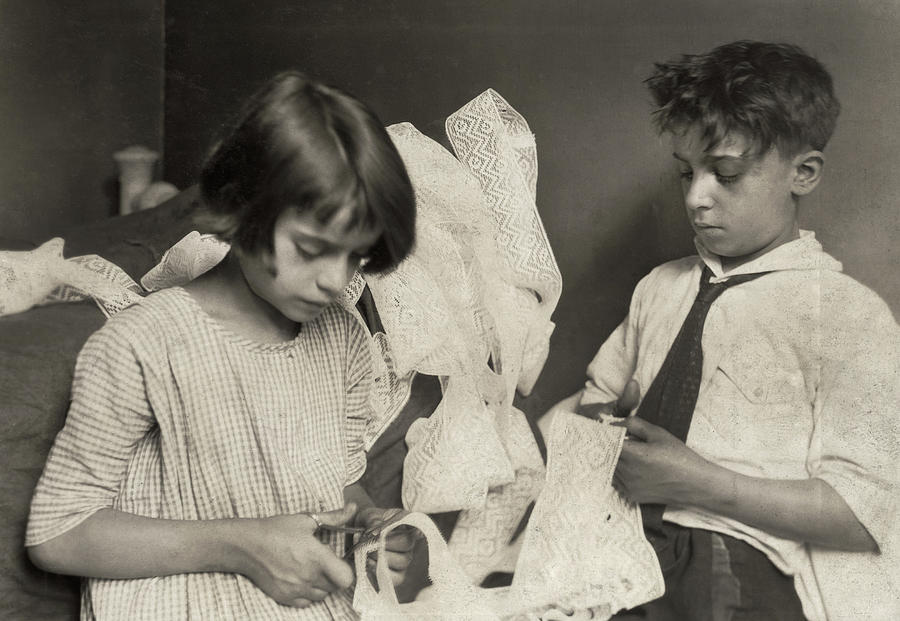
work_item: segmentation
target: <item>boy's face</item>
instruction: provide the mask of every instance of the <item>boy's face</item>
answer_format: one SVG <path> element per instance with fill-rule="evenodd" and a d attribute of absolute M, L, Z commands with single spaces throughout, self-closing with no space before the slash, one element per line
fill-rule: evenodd
<path fill-rule="evenodd" d="M 719 145 L 708 151 L 699 128 L 692 127 L 685 132 L 672 134 L 673 154 L 678 163 L 688 218 L 697 236 L 707 249 L 721 257 L 724 269 L 730 269 L 752 260 L 780 245 L 797 238 L 799 234 L 796 202 L 793 194 L 797 166 L 789 159 L 783 159 L 774 147 L 763 155 L 754 154 L 751 143 L 741 134 L 729 134 Z"/>

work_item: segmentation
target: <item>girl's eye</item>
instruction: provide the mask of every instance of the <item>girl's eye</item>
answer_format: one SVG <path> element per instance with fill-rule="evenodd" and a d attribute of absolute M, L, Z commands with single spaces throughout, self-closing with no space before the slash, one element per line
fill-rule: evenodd
<path fill-rule="evenodd" d="M 305 248 L 301 245 L 295 245 L 297 252 L 301 257 L 305 259 L 310 260 L 317 258 L 321 253 L 317 250 Z"/>
<path fill-rule="evenodd" d="M 693 175 L 692 171 L 680 171 L 679 174 L 680 178 L 685 181 L 689 181 L 693 179 Z"/>

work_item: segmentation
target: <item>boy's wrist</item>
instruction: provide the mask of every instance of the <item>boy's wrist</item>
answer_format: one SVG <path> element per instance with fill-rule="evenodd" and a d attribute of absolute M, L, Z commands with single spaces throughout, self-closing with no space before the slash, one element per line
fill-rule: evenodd
<path fill-rule="evenodd" d="M 707 460 L 702 458 L 701 466 L 693 470 L 693 476 L 684 481 L 684 487 L 680 492 L 678 501 L 672 503 L 691 506 L 706 510 L 717 511 L 724 505 L 732 501 L 736 484 L 736 473 Z"/>

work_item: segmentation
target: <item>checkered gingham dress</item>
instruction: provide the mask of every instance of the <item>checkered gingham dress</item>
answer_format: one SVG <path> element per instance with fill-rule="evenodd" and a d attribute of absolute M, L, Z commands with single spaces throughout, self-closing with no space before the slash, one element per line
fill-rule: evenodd
<path fill-rule="evenodd" d="M 139 304 L 116 314 L 86 342 L 76 364 L 69 415 L 55 442 L 33 500 L 25 545 L 37 545 L 69 530 L 100 509 L 110 507 L 142 516 L 194 520 L 262 517 L 296 512 L 332 510 L 343 506 L 343 488 L 358 479 L 365 469 L 363 435 L 368 418 L 367 399 L 371 378 L 369 352 L 363 328 L 341 308 L 329 306 L 317 320 L 304 325 L 296 340 L 275 344 L 255 343 L 229 332 L 205 313 L 185 289 L 173 288 L 153 294 Z M 196 573 L 146 579 L 121 580 L 89 579 L 84 582 L 81 618 L 138 621 L 260 619 L 356 619 L 349 592 L 336 593 L 306 609 L 280 606 L 240 574 Z M 337 553 L 343 547 L 343 539 L 334 534 L 328 541 Z"/>

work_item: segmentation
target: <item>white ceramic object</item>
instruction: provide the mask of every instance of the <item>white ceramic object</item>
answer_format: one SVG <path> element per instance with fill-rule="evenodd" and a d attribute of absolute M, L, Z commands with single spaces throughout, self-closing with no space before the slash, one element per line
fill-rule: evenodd
<path fill-rule="evenodd" d="M 150 186 L 153 175 L 154 166 L 159 157 L 157 152 L 141 145 L 134 145 L 117 152 L 112 156 L 118 165 L 120 186 L 119 193 L 119 211 L 122 216 L 137 210 L 136 198 L 140 195 Z"/>

